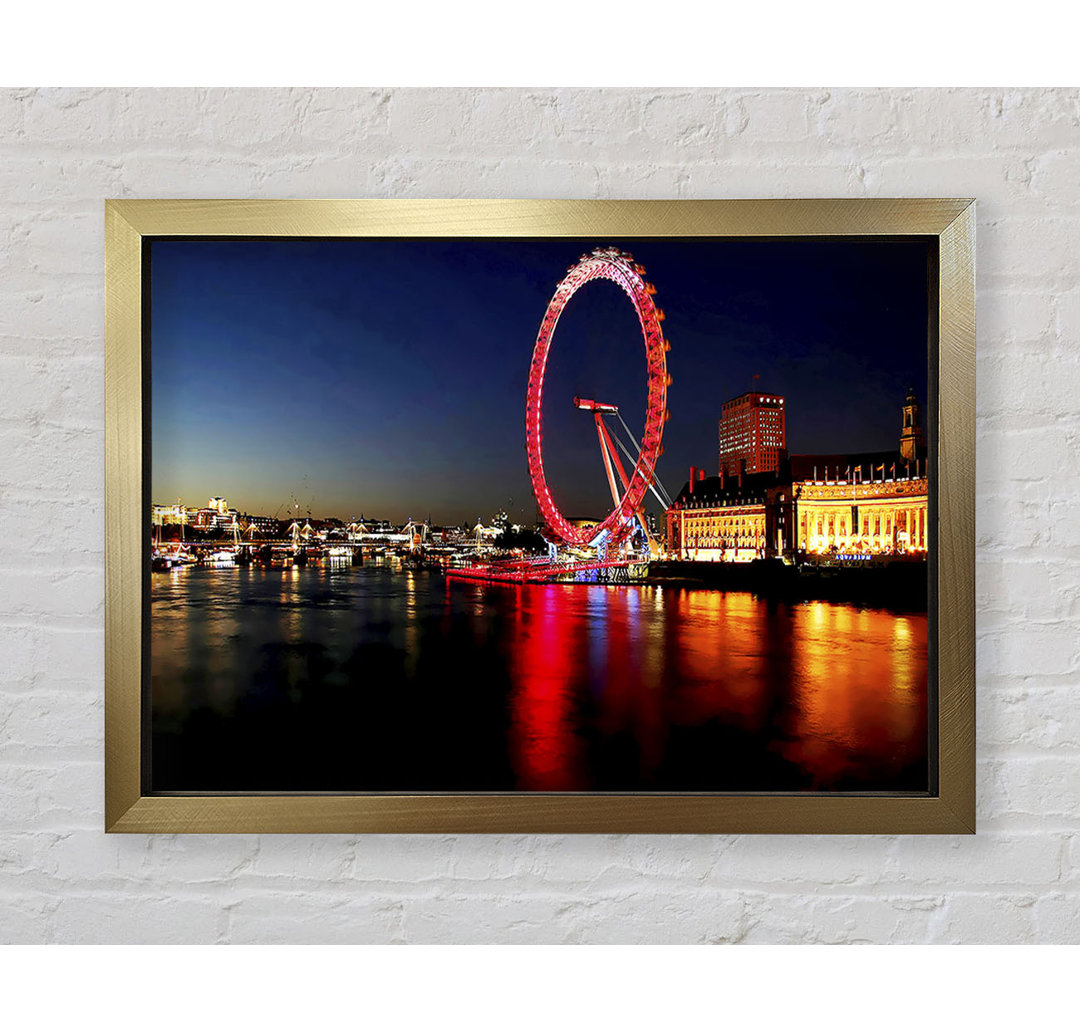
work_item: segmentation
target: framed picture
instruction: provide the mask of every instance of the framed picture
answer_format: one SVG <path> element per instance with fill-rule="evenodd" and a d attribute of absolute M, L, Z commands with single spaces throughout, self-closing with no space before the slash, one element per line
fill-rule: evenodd
<path fill-rule="evenodd" d="M 974 832 L 974 205 L 968 199 L 659 201 L 110 201 L 106 203 L 106 830 L 119 832 L 726 832 L 947 833 Z"/>

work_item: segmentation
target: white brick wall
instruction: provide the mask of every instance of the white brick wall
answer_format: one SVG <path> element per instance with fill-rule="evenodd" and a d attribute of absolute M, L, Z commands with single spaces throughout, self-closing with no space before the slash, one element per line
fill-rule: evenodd
<path fill-rule="evenodd" d="M 0 942 L 322 942 L 443 941 L 1051 942 L 1080 940 L 1080 635 L 1080 508 L 1080 92 L 1045 90 L 534 90 L 284 90 L 7 90 L 0 101 Z M 102 835 L 103 555 L 102 202 L 105 197 L 363 197 L 368 196 L 605 197 L 906 196 L 975 196 L 978 200 L 978 437 L 977 518 L 979 834 L 975 837 L 175 837 Z"/>

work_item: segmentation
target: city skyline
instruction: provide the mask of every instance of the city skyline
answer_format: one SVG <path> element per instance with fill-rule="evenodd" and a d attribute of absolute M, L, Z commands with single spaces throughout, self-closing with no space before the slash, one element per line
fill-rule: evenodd
<path fill-rule="evenodd" d="M 152 496 L 159 503 L 224 494 L 244 512 L 282 516 L 295 500 L 303 514 L 347 519 L 360 513 L 392 520 L 431 516 L 437 524 L 470 523 L 504 509 L 515 522 L 532 522 L 535 512 L 525 456 L 524 405 L 528 366 L 540 320 L 557 282 L 580 254 L 600 244 L 622 246 L 644 265 L 665 311 L 672 383 L 660 478 L 675 493 L 692 465 L 712 470 L 720 405 L 752 387 L 786 397 L 790 451 L 835 452 L 896 447 L 900 408 L 909 386 L 926 402 L 926 249 L 919 241 L 578 240 L 156 241 L 152 246 Z M 545 452 L 550 482 L 565 512 L 587 515 L 610 505 L 594 429 L 570 404 L 575 393 L 616 403 L 636 431 L 644 410 L 644 355 L 633 309 L 613 284 L 598 281 L 574 296 L 556 332 L 545 395 Z"/>

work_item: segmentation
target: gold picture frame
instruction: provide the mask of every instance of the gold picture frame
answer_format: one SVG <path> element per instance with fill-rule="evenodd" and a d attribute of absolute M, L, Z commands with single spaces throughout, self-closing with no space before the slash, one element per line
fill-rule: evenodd
<path fill-rule="evenodd" d="M 975 441 L 974 202 L 968 199 L 830 199 L 824 200 L 577 201 L 561 200 L 112 200 L 105 203 L 106 593 L 105 715 L 105 829 L 109 832 L 230 833 L 972 833 L 975 829 L 974 752 L 974 471 Z M 144 527 L 148 461 L 143 444 L 147 386 L 143 344 L 145 301 L 144 242 L 153 237 L 560 237 L 587 235 L 594 237 L 927 237 L 937 242 L 938 276 L 930 291 L 929 354 L 936 355 L 929 397 L 936 480 L 936 521 L 932 510 L 930 611 L 937 625 L 930 642 L 931 713 L 936 714 L 937 734 L 931 744 L 938 791 L 926 795 L 836 794 L 589 794 L 277 795 L 149 795 L 143 770 L 147 631 Z"/>

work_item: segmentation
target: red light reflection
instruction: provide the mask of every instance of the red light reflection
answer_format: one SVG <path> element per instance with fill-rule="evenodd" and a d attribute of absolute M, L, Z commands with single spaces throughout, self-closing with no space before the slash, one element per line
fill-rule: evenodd
<path fill-rule="evenodd" d="M 573 700 L 571 674 L 579 669 L 582 640 L 575 636 L 575 624 L 560 597 L 578 591 L 575 587 L 545 585 L 522 587 L 514 590 L 519 596 L 516 620 L 518 626 L 515 680 L 517 688 L 510 705 L 513 717 L 509 748 L 522 790 L 566 791 L 580 789 L 584 778 L 582 750 L 572 718 Z"/>
<path fill-rule="evenodd" d="M 896 773 L 925 762 L 927 725 L 926 616 L 901 615 L 830 603 L 769 603 L 750 594 L 687 590 L 546 585 L 518 587 L 513 653 L 515 691 L 511 700 L 510 754 L 520 790 L 581 791 L 596 787 L 595 757 L 616 745 L 621 763 L 637 766 L 631 777 L 645 784 L 681 758 L 674 756 L 685 736 L 712 736 L 718 750 L 725 743 L 755 759 L 770 755 L 796 772 L 801 787 L 824 789 L 898 777 Z M 716 769 L 725 771 L 725 789 L 739 782 L 739 757 L 716 753 Z"/>

